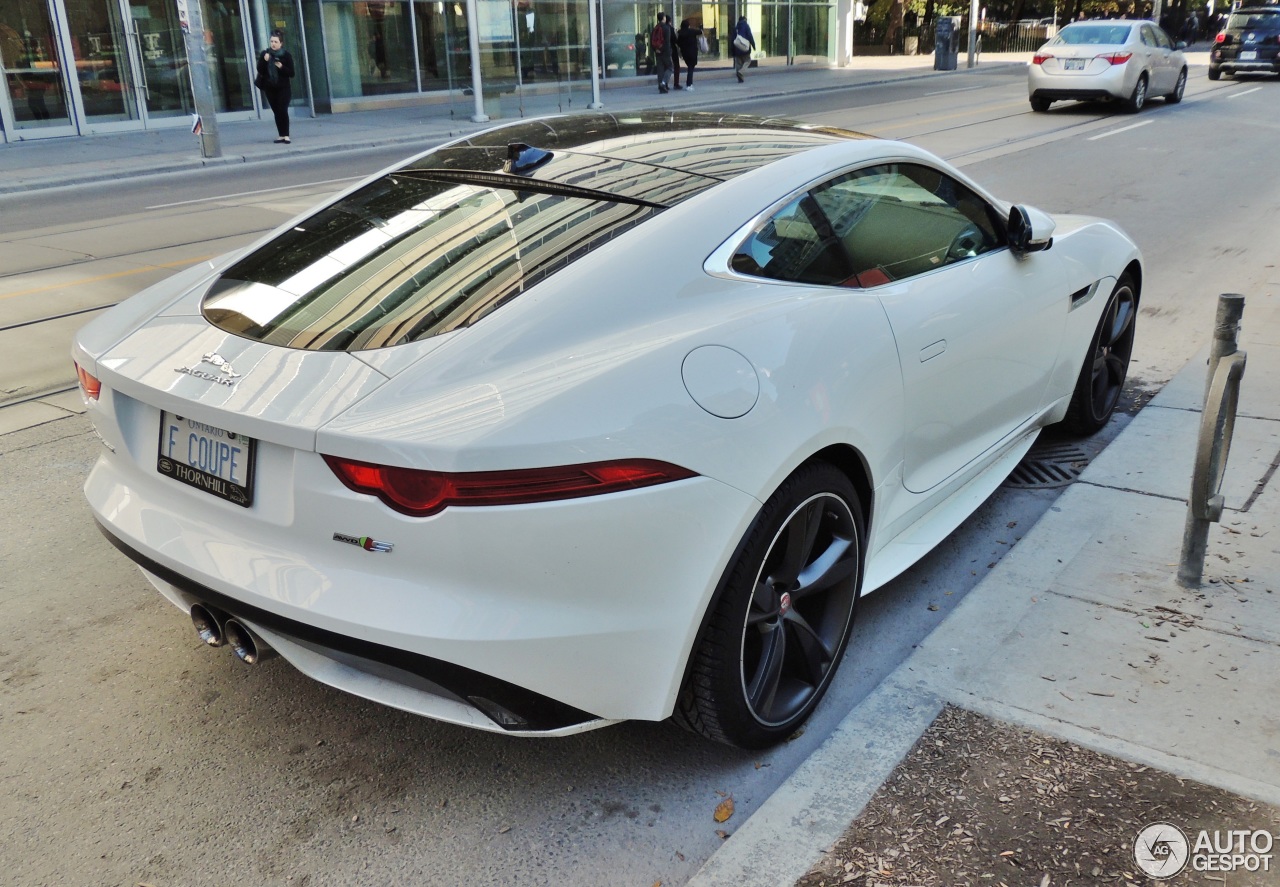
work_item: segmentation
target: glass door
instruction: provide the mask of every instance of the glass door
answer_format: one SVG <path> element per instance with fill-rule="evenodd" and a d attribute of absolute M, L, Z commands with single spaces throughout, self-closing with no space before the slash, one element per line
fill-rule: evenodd
<path fill-rule="evenodd" d="M 90 127 L 105 123 L 134 122 L 136 126 L 142 122 L 137 83 L 126 33 L 127 22 L 117 0 L 64 0 L 71 49 L 84 125 Z"/>
<path fill-rule="evenodd" d="M 58 49 L 58 37 L 47 0 L 0 0 L 0 70 L 4 85 L 4 124 L 9 138 L 14 140 L 32 137 L 75 134 L 67 81 Z"/>
<path fill-rule="evenodd" d="M 129 0 L 128 8 L 136 63 L 140 64 L 142 89 L 146 119 L 190 117 L 194 112 L 183 34 L 177 16 L 177 4 L 169 0 Z"/>
<path fill-rule="evenodd" d="M 223 2 L 219 0 L 201 0 L 202 15 L 207 38 L 205 48 L 217 109 L 220 114 L 236 112 L 253 112 L 254 106 L 251 66 L 255 61 L 248 51 L 250 42 L 243 2 Z"/>

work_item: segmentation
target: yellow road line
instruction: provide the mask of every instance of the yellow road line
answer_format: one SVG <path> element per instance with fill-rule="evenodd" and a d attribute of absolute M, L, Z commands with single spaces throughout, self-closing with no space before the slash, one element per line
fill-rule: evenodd
<path fill-rule="evenodd" d="M 216 254 L 191 259 L 147 266 L 129 270 L 100 275 L 68 283 L 53 284 L 10 293 L 0 294 L 0 300 L 66 288 L 74 287 L 122 277 L 129 276 L 159 269 L 193 265 L 214 258 Z"/>

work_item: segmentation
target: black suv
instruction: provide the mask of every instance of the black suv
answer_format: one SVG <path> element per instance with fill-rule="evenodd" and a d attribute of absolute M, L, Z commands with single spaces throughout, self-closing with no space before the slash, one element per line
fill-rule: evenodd
<path fill-rule="evenodd" d="M 1241 7 L 1230 14 L 1223 29 L 1216 37 L 1210 55 L 1208 74 L 1209 80 L 1219 80 L 1222 74 L 1259 73 L 1280 73 L 1280 6 Z"/>

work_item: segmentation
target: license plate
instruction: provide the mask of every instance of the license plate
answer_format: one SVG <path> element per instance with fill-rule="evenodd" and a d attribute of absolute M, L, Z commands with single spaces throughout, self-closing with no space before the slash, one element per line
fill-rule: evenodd
<path fill-rule="evenodd" d="M 1082 59 L 1068 59 L 1064 60 L 1064 70 L 1083 70 L 1085 67 L 1086 60 Z"/>
<path fill-rule="evenodd" d="M 162 474 L 202 490 L 227 501 L 248 508 L 252 503 L 256 441 L 245 436 L 168 412 L 161 413 L 157 470 Z"/>
<path fill-rule="evenodd" d="M 1257 60 L 1257 51 L 1241 51 L 1239 54 L 1239 60 Z"/>

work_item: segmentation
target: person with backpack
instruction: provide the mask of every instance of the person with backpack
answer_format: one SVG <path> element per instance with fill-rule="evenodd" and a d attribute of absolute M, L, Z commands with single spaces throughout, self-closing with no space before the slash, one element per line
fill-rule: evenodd
<path fill-rule="evenodd" d="M 743 71 L 750 59 L 751 53 L 756 47 L 751 29 L 745 15 L 740 15 L 735 31 L 735 35 L 731 43 L 734 60 L 734 69 L 739 84 L 744 82 Z"/>
<path fill-rule="evenodd" d="M 681 22 L 680 27 L 676 35 L 677 56 L 683 60 L 687 71 L 684 89 L 688 91 L 693 91 L 693 73 L 698 61 L 699 47 L 699 39 L 703 34 L 702 29 L 691 26 L 690 21 L 686 19 Z M 678 61 L 675 73 L 677 88 L 680 88 Z"/>
<path fill-rule="evenodd" d="M 657 17 L 657 22 L 650 36 L 650 47 L 654 55 L 658 78 L 658 88 L 660 94 L 668 93 L 672 74 L 675 43 L 675 32 L 668 20 L 666 12 L 658 12 Z"/>

